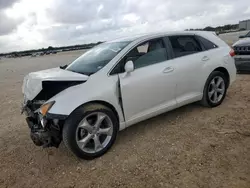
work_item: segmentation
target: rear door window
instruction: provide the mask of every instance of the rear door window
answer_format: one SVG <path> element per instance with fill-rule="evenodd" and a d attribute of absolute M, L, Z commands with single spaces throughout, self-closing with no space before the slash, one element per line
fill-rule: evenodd
<path fill-rule="evenodd" d="M 192 54 L 197 53 L 202 51 L 202 49 L 200 45 L 197 41 L 194 36 L 185 36 L 179 35 L 181 36 L 169 36 L 169 39 L 172 46 L 175 57 L 181 57 L 183 56 Z"/>
<path fill-rule="evenodd" d="M 206 50 L 208 50 L 213 49 L 219 47 L 216 45 L 212 42 L 200 36 L 197 36 L 197 38 Z"/>

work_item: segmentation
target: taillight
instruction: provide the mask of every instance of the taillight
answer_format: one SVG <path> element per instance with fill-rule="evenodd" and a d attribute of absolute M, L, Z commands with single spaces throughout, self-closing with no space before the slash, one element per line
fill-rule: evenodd
<path fill-rule="evenodd" d="M 232 48 L 231 51 L 229 53 L 231 57 L 234 57 L 236 55 L 234 50 Z"/>

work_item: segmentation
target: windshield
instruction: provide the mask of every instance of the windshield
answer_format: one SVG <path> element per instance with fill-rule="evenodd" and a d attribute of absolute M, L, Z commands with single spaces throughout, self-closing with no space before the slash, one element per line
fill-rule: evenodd
<path fill-rule="evenodd" d="M 90 75 L 96 72 L 101 69 L 109 62 L 124 48 L 131 42 L 129 41 L 123 41 L 121 42 L 120 42 L 103 43 L 91 49 L 78 58 L 67 67 L 66 70 L 84 74 L 86 75 Z"/>
<path fill-rule="evenodd" d="M 250 37 L 250 33 L 249 31 L 246 35 L 246 37 Z"/>

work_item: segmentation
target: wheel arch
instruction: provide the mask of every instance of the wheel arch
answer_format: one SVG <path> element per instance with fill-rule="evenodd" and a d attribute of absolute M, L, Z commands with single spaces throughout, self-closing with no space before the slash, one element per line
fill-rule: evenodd
<path fill-rule="evenodd" d="M 230 83 L 230 77 L 229 73 L 226 68 L 222 67 L 219 67 L 215 69 L 211 72 L 217 71 L 221 72 L 226 76 L 227 80 L 227 85 L 226 83 L 227 89 Z"/>
<path fill-rule="evenodd" d="M 115 141 L 117 136 L 117 132 L 119 131 L 120 126 L 119 122 L 119 118 L 116 114 L 116 110 L 115 109 L 114 114 L 118 119 L 114 118 L 112 114 L 112 119 L 116 122 L 114 122 L 116 126 L 113 127 L 113 131 L 111 137 L 112 138 L 108 140 L 108 142 L 101 150 L 97 151 L 94 149 L 97 145 L 94 145 L 93 152 L 89 152 L 81 149 L 81 145 L 80 147 L 77 142 L 79 141 L 76 136 L 79 133 L 76 133 L 79 122 L 82 121 L 82 113 L 85 113 L 89 111 L 87 110 L 94 111 L 95 111 L 96 107 L 101 109 L 105 109 L 109 108 L 108 112 L 110 113 L 110 109 L 112 111 L 114 110 L 112 105 L 104 101 L 100 101 L 96 100 L 98 101 L 90 101 L 80 105 L 72 111 L 68 118 L 66 120 L 62 128 L 62 139 L 64 142 L 66 147 L 78 157 L 88 160 L 90 160 L 99 157 L 105 153 L 111 148 Z M 96 133 L 90 133 L 89 131 L 88 135 L 92 134 L 92 136 L 85 142 L 89 142 L 90 139 L 94 139 L 96 137 L 99 137 Z M 101 143 L 99 139 L 100 138 L 98 138 L 99 142 L 99 144 L 103 144 L 105 142 Z M 85 106 L 86 112 L 84 109 Z"/>
<path fill-rule="evenodd" d="M 119 130 L 120 128 L 120 118 L 118 113 L 115 107 L 111 104 L 105 101 L 101 100 L 92 100 L 94 101 L 89 101 L 80 105 L 72 111 L 70 115 L 76 110 L 79 108 L 83 107 L 90 104 L 100 104 L 107 107 L 112 110 L 112 111 L 115 115 L 119 123 Z"/>

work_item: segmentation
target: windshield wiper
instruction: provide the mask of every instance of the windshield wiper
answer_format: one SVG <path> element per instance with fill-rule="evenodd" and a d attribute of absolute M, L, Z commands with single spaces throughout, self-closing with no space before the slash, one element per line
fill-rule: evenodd
<path fill-rule="evenodd" d="M 79 72 L 77 73 L 83 74 L 89 76 L 95 73 L 96 72 Z"/>
<path fill-rule="evenodd" d="M 68 65 L 63 65 L 65 66 L 60 66 L 60 69 L 66 69 Z"/>
<path fill-rule="evenodd" d="M 66 69 L 69 71 L 81 74 L 89 76 L 95 73 L 96 72 L 81 72 L 73 70 Z"/>

